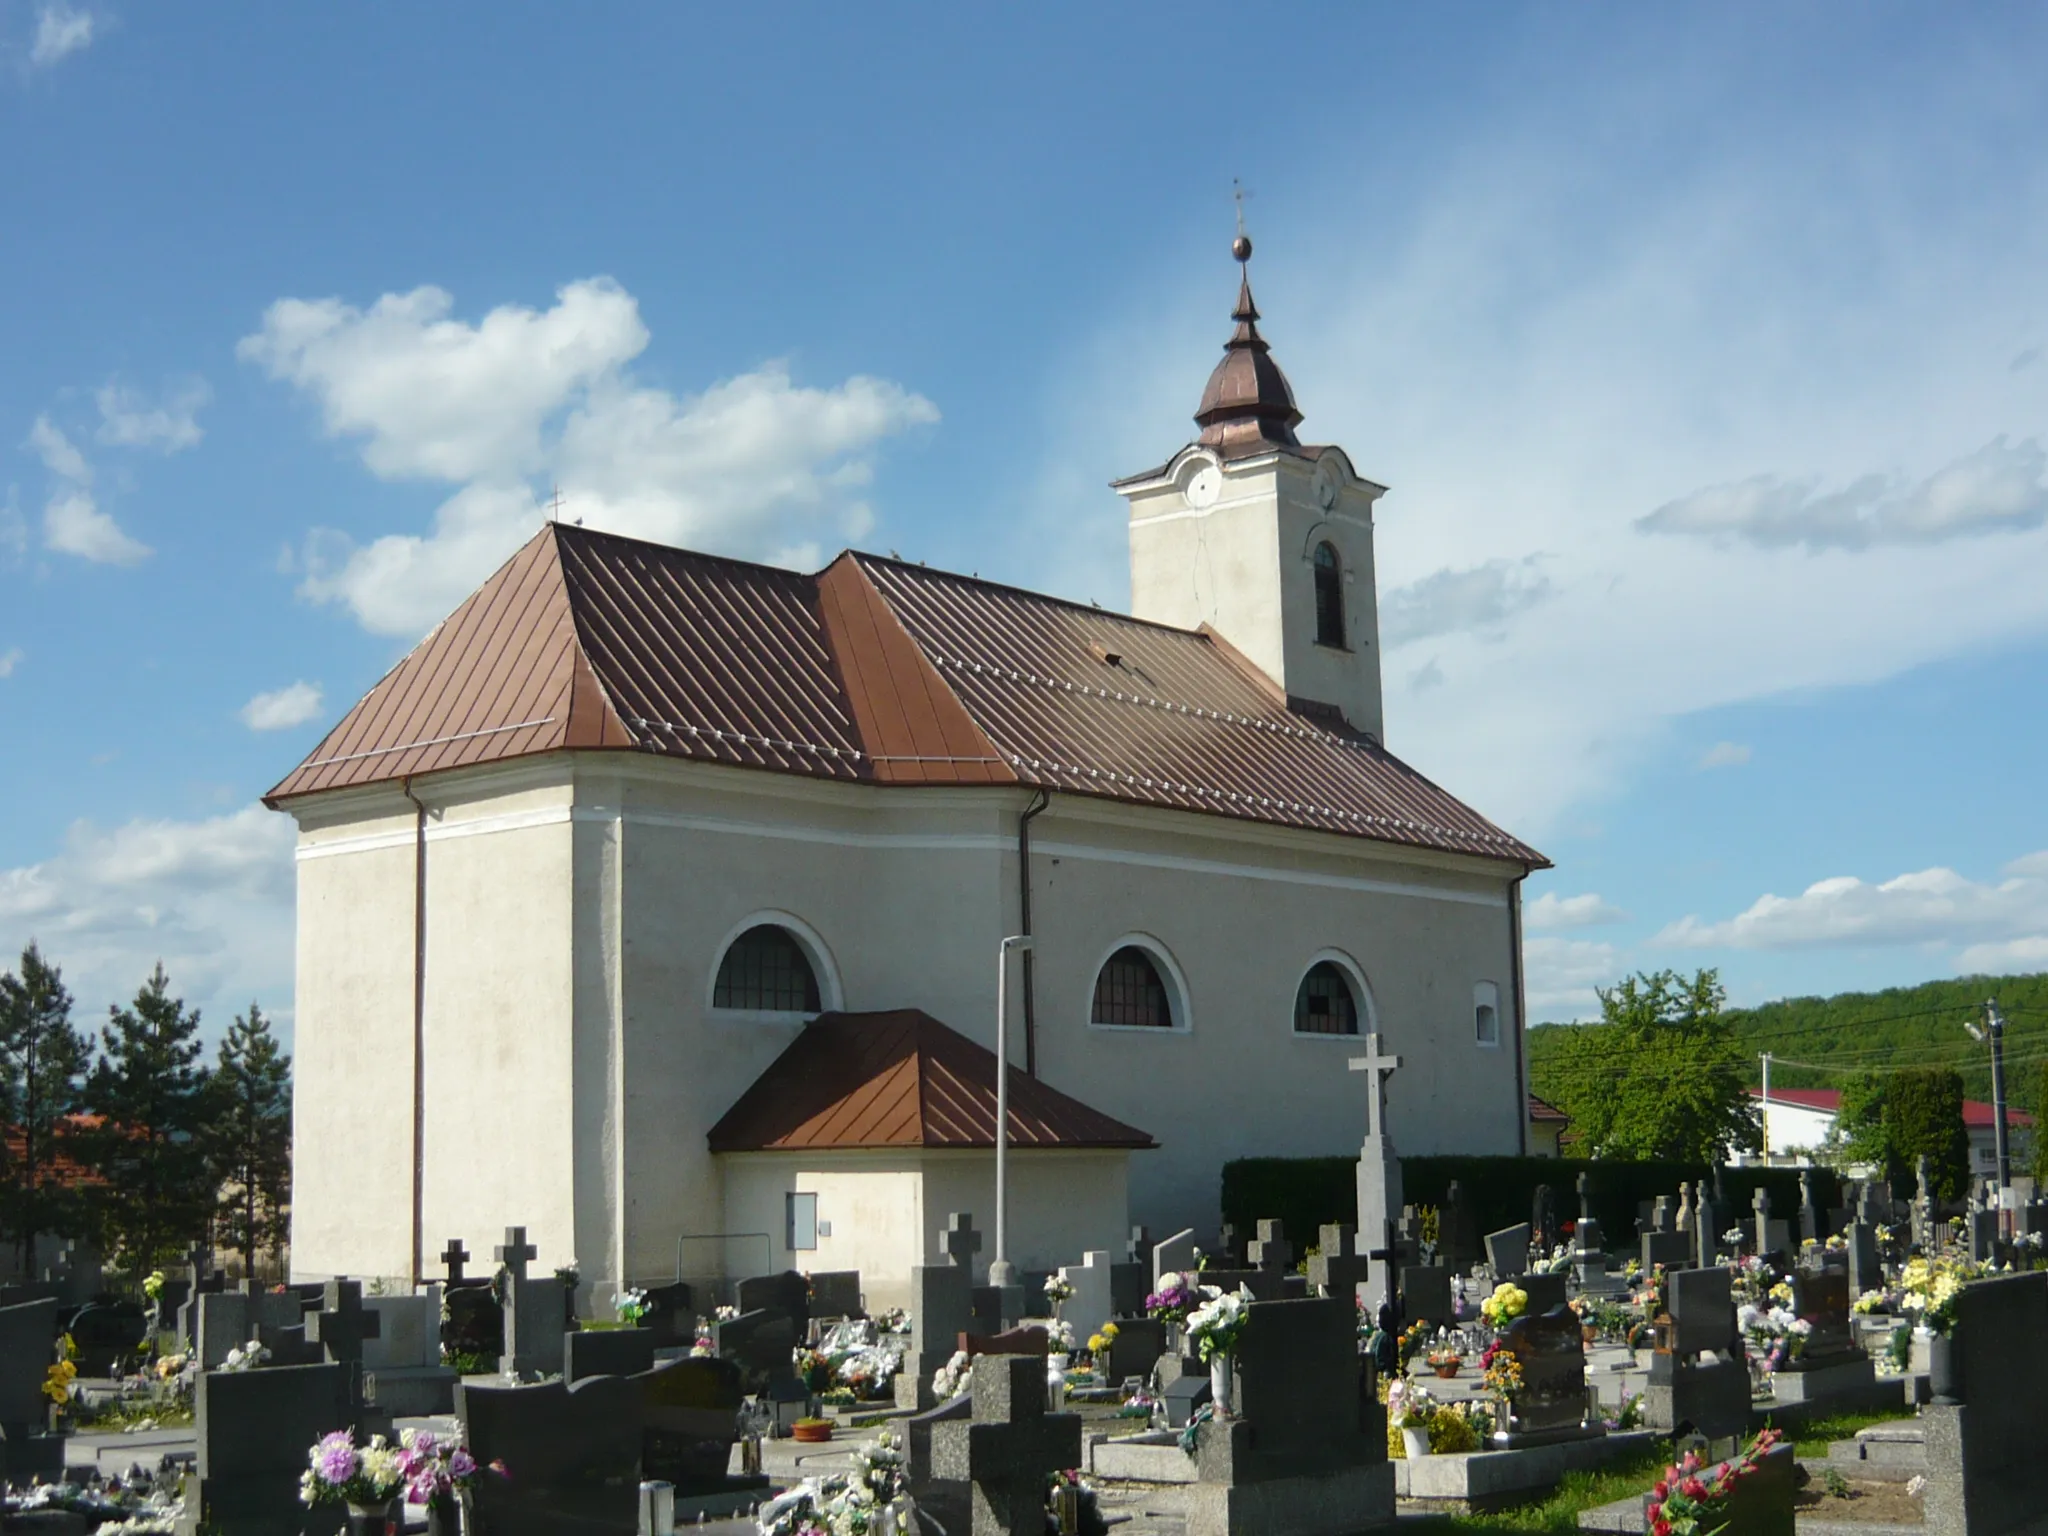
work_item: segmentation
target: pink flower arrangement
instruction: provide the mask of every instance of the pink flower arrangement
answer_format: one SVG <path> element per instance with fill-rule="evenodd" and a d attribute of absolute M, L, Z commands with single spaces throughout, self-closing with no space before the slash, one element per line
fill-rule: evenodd
<path fill-rule="evenodd" d="M 1169 1272 L 1161 1276 L 1158 1290 L 1146 1296 L 1145 1311 L 1152 1317 L 1172 1322 L 1183 1322 L 1202 1299 L 1191 1277 L 1178 1272 Z"/>
<path fill-rule="evenodd" d="M 458 1439 L 443 1440 L 428 1432 L 410 1429 L 402 1432 L 398 1466 L 405 1483 L 407 1504 L 423 1505 L 438 1497 L 467 1489 L 472 1486 L 481 1469 L 465 1445 Z M 501 1477 L 507 1475 L 502 1462 L 494 1462 L 489 1470 Z"/>

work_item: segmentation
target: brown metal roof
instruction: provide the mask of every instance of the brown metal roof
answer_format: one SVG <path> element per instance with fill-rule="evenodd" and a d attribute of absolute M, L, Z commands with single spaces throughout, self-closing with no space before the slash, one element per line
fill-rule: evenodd
<path fill-rule="evenodd" d="M 379 684 L 267 798 L 272 805 L 299 795 L 564 749 L 623 749 L 825 778 L 896 785 L 1021 784 L 1538 865 L 1544 858 L 1315 706 L 1292 705 L 1223 640 L 895 561 L 847 553 L 814 577 L 558 524 L 548 524 Z"/>
<path fill-rule="evenodd" d="M 713 1153 L 786 1149 L 817 1150 L 900 1147 L 992 1148 L 996 1122 L 996 1055 L 917 1009 L 872 1013 L 827 1013 L 814 1020 L 711 1129 L 708 1140 Z M 1152 1148 L 1152 1136 L 1097 1111 L 1011 1066 L 1009 1082 L 1009 1144 L 1038 1149 Z"/>

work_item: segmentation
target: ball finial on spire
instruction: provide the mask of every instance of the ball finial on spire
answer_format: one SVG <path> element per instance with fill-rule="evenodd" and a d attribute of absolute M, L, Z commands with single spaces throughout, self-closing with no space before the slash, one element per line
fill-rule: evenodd
<path fill-rule="evenodd" d="M 1241 263 L 1247 263 L 1252 253 L 1252 242 L 1248 235 L 1240 233 L 1233 240 L 1231 248 L 1233 256 Z"/>

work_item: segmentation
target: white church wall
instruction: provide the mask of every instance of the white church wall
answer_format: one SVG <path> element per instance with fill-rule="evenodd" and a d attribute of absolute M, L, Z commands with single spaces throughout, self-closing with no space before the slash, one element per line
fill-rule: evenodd
<path fill-rule="evenodd" d="M 1008 1257 L 1021 1270 L 1053 1270 L 1063 1264 L 1078 1264 L 1089 1249 L 1107 1249 L 1120 1259 L 1132 1222 L 1129 1195 L 1132 1158 L 1141 1163 L 1157 1153 L 1011 1150 Z M 977 1277 L 983 1280 L 994 1257 L 995 1182 L 993 1152 L 935 1150 L 925 1153 L 924 1228 L 926 1244 L 933 1249 L 951 1211 L 969 1212 L 984 1240 L 976 1258 Z M 1027 1304 L 1036 1310 L 1041 1304 L 1027 1297 Z"/>
<path fill-rule="evenodd" d="M 768 1233 L 773 1265 L 807 1272 L 857 1270 L 870 1311 L 909 1306 L 909 1268 L 917 1260 L 922 1180 L 916 1150 L 813 1154 L 789 1153 L 731 1154 L 719 1159 L 724 1165 L 725 1225 L 730 1232 Z M 798 1192 L 816 1193 L 819 1230 L 814 1250 L 793 1250 L 787 1246 L 786 1196 Z"/>
<path fill-rule="evenodd" d="M 364 822 L 302 832 L 297 863 L 297 924 L 294 1056 L 294 1177 L 291 1256 L 294 1279 L 322 1279 L 337 1275 L 407 1275 L 410 1270 L 413 848 L 411 809 L 390 795 L 405 814 L 384 813 L 357 797 Z M 365 837 L 404 838 L 401 844 L 334 852 Z"/>

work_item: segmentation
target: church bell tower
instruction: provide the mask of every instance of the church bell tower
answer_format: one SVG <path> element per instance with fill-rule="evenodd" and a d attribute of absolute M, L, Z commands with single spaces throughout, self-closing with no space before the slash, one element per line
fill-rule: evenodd
<path fill-rule="evenodd" d="M 1386 488 L 1358 476 L 1340 448 L 1302 445 L 1294 429 L 1302 418 L 1287 380 L 1259 332 L 1248 272 L 1252 242 L 1241 232 L 1231 248 L 1242 269 L 1234 328 L 1194 415 L 1200 435 L 1162 467 L 1113 483 L 1129 505 L 1133 615 L 1185 628 L 1207 625 L 1261 669 L 1295 703 L 1334 707 L 1356 731 L 1383 741 L 1372 509 Z"/>

